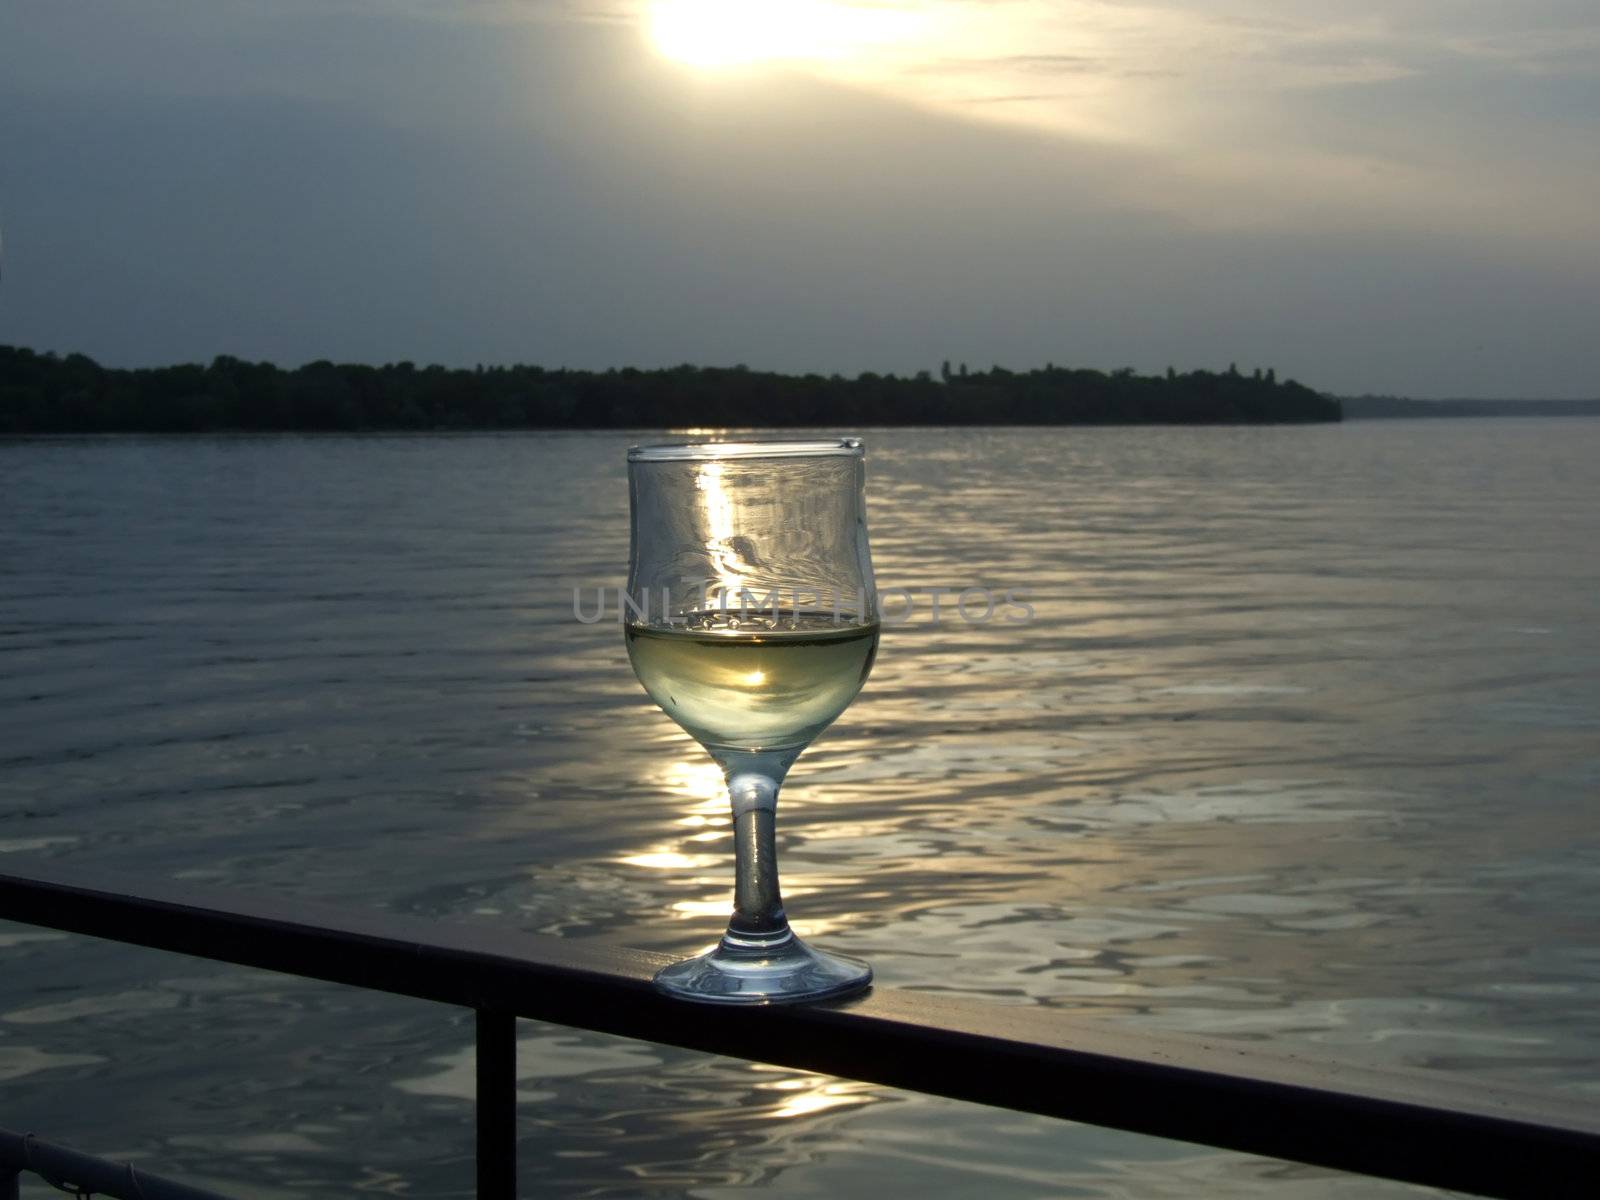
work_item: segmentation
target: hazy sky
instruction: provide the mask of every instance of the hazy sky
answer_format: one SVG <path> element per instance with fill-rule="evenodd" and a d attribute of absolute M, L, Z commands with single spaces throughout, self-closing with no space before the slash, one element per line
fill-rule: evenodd
<path fill-rule="evenodd" d="M 291 364 L 316 358 L 600 366 L 692 362 L 845 372 L 936 368 L 941 360 L 1140 368 L 1271 365 L 1322 390 L 1468 396 L 1600 396 L 1600 6 L 1592 0 L 1201 0 L 949 0 L 831 3 L 826 0 L 7 0 L 0 8 L 0 340 L 133 366 L 230 354 Z"/>

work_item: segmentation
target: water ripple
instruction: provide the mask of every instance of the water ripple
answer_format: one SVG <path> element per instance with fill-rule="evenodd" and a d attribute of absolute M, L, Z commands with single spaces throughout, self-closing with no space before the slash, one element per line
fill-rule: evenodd
<path fill-rule="evenodd" d="M 871 436 L 871 525 L 880 584 L 921 590 L 916 621 L 888 631 L 868 690 L 793 772 L 779 823 L 787 901 L 801 931 L 872 959 L 883 982 L 1380 1063 L 1401 1063 L 1600 1094 L 1599 854 L 1591 796 L 1600 777 L 1600 634 L 1593 620 L 1600 422 L 1361 423 L 1326 429 L 892 431 Z M 627 552 L 624 436 L 0 440 L 0 854 L 287 892 L 339 902 L 687 952 L 715 937 L 730 890 L 730 831 L 714 767 L 641 695 L 613 629 L 572 620 L 571 588 L 619 584 Z M 0 932 L 0 1067 L 15 1125 L 132 1153 L 155 1168 L 249 1195 L 471 1195 L 470 1016 L 437 1007 L 13 927 Z M 1416 1190 L 561 1029 L 524 1026 L 518 1077 L 528 1190 L 573 1196 L 720 1196 L 758 1186 L 796 1197 L 850 1194 L 1346 1197 Z M 1013 588 L 1035 608 L 1032 624 L 929 625 L 929 587 Z"/>

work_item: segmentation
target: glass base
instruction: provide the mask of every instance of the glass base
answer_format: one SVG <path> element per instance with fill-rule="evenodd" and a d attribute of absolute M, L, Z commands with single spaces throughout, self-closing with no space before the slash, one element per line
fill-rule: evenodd
<path fill-rule="evenodd" d="M 722 1004 L 778 1004 L 843 997 L 868 988 L 872 980 L 872 968 L 860 960 L 818 952 L 787 931 L 781 937 L 764 940 L 726 935 L 715 949 L 703 955 L 669 965 L 656 974 L 653 981 L 659 990 L 683 999 Z"/>

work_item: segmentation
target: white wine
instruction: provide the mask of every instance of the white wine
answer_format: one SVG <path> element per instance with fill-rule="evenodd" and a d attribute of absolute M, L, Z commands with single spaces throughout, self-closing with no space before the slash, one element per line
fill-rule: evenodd
<path fill-rule="evenodd" d="M 801 613 L 793 619 L 785 617 L 780 628 L 750 630 L 700 621 L 701 628 L 667 629 L 627 625 L 626 642 L 636 676 L 654 701 L 695 739 L 708 746 L 752 751 L 804 747 L 854 700 L 870 670 L 879 640 L 879 625 L 836 625 L 830 614 Z"/>

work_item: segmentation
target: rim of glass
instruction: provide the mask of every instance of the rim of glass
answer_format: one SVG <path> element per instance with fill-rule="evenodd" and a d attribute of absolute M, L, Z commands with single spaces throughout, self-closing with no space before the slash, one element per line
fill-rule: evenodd
<path fill-rule="evenodd" d="M 860 438 L 846 437 L 826 440 L 751 440 L 720 442 L 694 442 L 637 446 L 629 447 L 628 462 L 699 461 L 727 459 L 845 456 L 863 457 L 865 452 L 864 442 Z"/>

